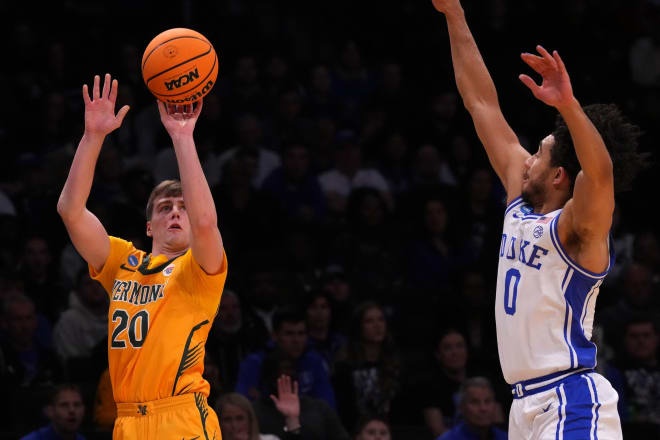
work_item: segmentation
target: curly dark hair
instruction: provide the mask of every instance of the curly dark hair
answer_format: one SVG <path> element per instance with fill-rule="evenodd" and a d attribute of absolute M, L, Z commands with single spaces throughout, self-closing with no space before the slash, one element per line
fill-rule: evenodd
<path fill-rule="evenodd" d="M 629 121 L 615 104 L 593 104 L 582 107 L 584 111 L 599 132 L 608 150 L 613 163 L 615 193 L 630 190 L 635 177 L 640 170 L 648 166 L 649 153 L 641 153 L 637 151 L 639 138 L 642 134 L 641 129 Z M 571 180 L 571 190 L 576 177 L 581 169 L 568 128 L 562 116 L 558 115 L 556 121 L 556 127 L 553 133 L 555 143 L 551 151 L 551 166 L 563 166 Z"/>

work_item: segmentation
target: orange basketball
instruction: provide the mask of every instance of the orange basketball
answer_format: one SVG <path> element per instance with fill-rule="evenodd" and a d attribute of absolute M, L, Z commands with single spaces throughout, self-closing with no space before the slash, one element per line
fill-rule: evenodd
<path fill-rule="evenodd" d="M 211 89 L 216 81 L 218 70 L 218 61 L 216 53 L 211 43 L 201 33 L 185 28 L 175 28 L 163 32 L 158 35 L 148 44 L 142 59 L 142 73 L 144 81 L 151 92 L 161 101 L 174 104 L 180 104 L 191 103 L 206 95 Z"/>

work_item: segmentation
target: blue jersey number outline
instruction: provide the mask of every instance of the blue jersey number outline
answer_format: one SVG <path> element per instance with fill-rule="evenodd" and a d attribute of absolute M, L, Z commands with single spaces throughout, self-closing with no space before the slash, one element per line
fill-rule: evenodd
<path fill-rule="evenodd" d="M 518 286 L 521 276 L 519 270 L 515 268 L 511 268 L 506 272 L 505 281 L 504 304 L 504 308 L 506 313 L 510 315 L 514 315 L 516 311 L 516 306 Z M 511 289 L 511 284 L 513 278 L 515 281 L 513 284 L 513 290 L 512 294 L 510 293 Z"/>

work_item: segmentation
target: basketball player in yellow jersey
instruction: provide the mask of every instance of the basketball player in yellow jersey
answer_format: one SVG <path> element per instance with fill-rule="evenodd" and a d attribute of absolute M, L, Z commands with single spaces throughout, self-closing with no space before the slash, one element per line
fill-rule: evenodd
<path fill-rule="evenodd" d="M 193 131 L 203 103 L 189 113 L 169 113 L 163 103 L 158 103 L 162 123 L 171 137 L 176 155 L 181 181 L 162 181 L 152 192 L 147 207 L 146 234 L 153 239 L 151 254 L 138 250 L 129 242 L 109 236 L 97 217 L 85 208 L 93 180 L 93 173 L 105 136 L 120 126 L 128 110 L 127 105 L 114 114 L 118 85 L 107 73 L 101 91 L 99 77 L 95 76 L 91 99 L 86 85 L 82 87 L 85 106 L 85 131 L 74 157 L 72 165 L 58 203 L 58 211 L 77 250 L 89 264 L 91 275 L 104 286 L 110 297 L 108 348 L 109 368 L 118 417 L 114 425 L 113 439 L 208 440 L 221 438 L 217 416 L 206 403 L 210 385 L 202 378 L 205 341 L 219 305 L 227 271 L 227 262 L 217 224 L 216 209 L 196 152 Z"/>

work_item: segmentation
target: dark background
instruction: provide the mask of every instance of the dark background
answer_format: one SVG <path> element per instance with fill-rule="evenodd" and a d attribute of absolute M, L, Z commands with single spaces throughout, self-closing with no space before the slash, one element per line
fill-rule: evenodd
<path fill-rule="evenodd" d="M 297 89 L 302 100 L 301 125 L 315 127 L 320 117 L 309 108 L 310 70 L 319 63 L 329 67 L 333 80 L 333 91 L 338 101 L 354 99 L 355 107 L 344 106 L 328 116 L 337 132 L 348 127 L 363 141 L 374 113 L 385 114 L 385 121 L 363 145 L 363 164 L 385 173 L 389 168 L 383 145 L 391 132 L 401 132 L 407 148 L 401 159 L 405 180 L 414 181 L 413 158 L 421 144 L 432 142 L 460 182 L 454 187 L 439 185 L 433 194 L 444 194 L 457 255 L 469 246 L 470 232 L 460 228 L 466 208 L 466 193 L 473 171 L 489 166 L 468 117 L 455 94 L 456 113 L 444 122 L 450 127 L 443 137 L 434 132 L 429 121 L 433 97 L 455 93 L 446 26 L 429 1 L 223 1 L 210 2 L 98 1 L 50 2 L 38 5 L 25 2 L 0 3 L 3 103 L 0 107 L 0 191 L 10 198 L 18 213 L 1 216 L 0 239 L 3 289 L 21 278 L 20 267 L 27 238 L 36 234 L 47 238 L 55 269 L 63 248 L 70 242 L 55 208 L 71 159 L 83 130 L 83 103 L 80 93 L 82 83 L 91 84 L 93 75 L 111 72 L 125 90 L 117 105 L 132 104 L 126 122 L 154 107 L 154 100 L 142 82 L 139 65 L 143 50 L 154 35 L 173 27 L 189 27 L 202 33 L 213 43 L 220 60 L 218 81 L 211 94 L 217 96 L 215 121 L 203 114 L 196 132 L 198 145 L 207 140 L 217 156 L 237 143 L 235 117 L 246 110 L 257 114 L 266 128 L 263 144 L 277 153 L 291 133 L 277 132 L 279 117 L 277 99 L 281 90 Z M 561 0 L 552 3 L 516 0 L 463 1 L 469 24 L 497 87 L 503 112 L 524 146 L 531 151 L 552 129 L 556 111 L 538 102 L 516 77 L 528 70 L 518 55 L 533 51 L 536 44 L 559 51 L 570 73 L 575 95 L 583 105 L 599 102 L 615 102 L 630 119 L 642 127 L 641 150 L 654 153 L 658 140 L 658 105 L 660 101 L 660 5 L 655 1 Z M 406 265 L 407 248 L 418 238 L 420 192 L 410 191 L 393 191 L 395 206 L 387 212 L 387 228 L 374 234 L 392 245 L 386 251 L 390 266 L 364 268 L 354 251 L 333 247 L 334 238 L 375 233 L 351 228 L 350 213 L 329 213 L 311 222 L 296 222 L 264 203 L 238 221 L 261 229 L 265 218 L 270 229 L 249 231 L 223 224 L 223 205 L 216 199 L 220 227 L 232 266 L 226 286 L 240 293 L 245 289 L 255 255 L 266 255 L 280 277 L 287 302 L 296 302 L 329 263 L 340 263 L 351 278 L 358 299 L 374 298 L 385 305 L 397 340 L 411 364 L 424 357 L 437 329 L 461 323 L 461 315 L 440 306 L 459 291 L 460 277 L 449 277 L 438 286 L 416 286 Z M 658 166 L 654 164 L 637 178 L 633 191 L 616 196 L 621 219 L 614 237 L 636 237 L 643 232 L 656 238 L 655 204 Z M 112 137 L 116 174 L 98 175 L 89 200 L 101 206 L 108 197 L 125 198 L 133 189 L 131 168 L 126 165 L 135 151 L 136 125 L 126 138 Z M 235 98 L 237 61 L 248 54 L 256 60 L 262 100 L 242 105 Z M 342 51 L 350 40 L 357 46 L 366 78 L 363 90 L 346 91 L 337 85 L 342 68 Z M 492 173 L 491 210 L 482 222 L 487 229 L 485 249 L 499 246 L 502 191 Z M 396 101 L 379 101 L 383 65 L 399 64 L 403 85 Z M 144 222 L 107 213 L 104 223 L 110 234 L 140 236 Z M 469 259 L 456 273 L 476 268 L 483 273 L 492 294 L 497 261 L 494 252 Z M 601 291 L 599 310 L 616 303 L 621 292 L 614 280 Z M 269 62 L 275 54 L 289 67 L 287 77 L 279 82 L 268 75 Z M 458 165 L 450 143 L 458 137 L 465 141 L 468 160 Z M 312 161 L 319 156 L 315 129 L 301 136 L 308 145 Z M 310 259 L 296 261 L 294 236 L 303 237 Z M 479 353 L 491 362 L 494 376 L 499 375 L 496 350 Z M 633 56 L 645 41 L 653 49 L 652 56 Z M 158 131 L 157 148 L 169 148 L 165 130 Z M 12 421 L 3 419 L 2 425 L 12 427 Z"/>

